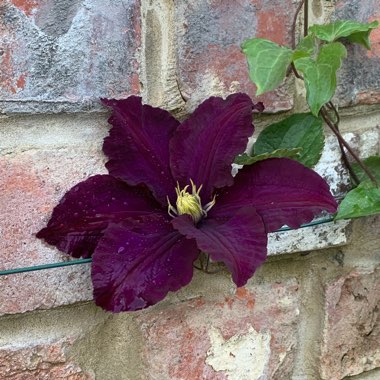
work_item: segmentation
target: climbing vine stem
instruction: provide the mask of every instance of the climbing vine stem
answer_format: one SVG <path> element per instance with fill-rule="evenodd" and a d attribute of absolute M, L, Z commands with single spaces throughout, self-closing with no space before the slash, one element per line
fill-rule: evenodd
<path fill-rule="evenodd" d="M 341 134 L 339 129 L 340 117 L 339 112 L 331 100 L 320 109 L 319 114 L 327 125 L 330 128 L 337 138 L 342 155 L 342 159 L 349 172 L 352 179 L 355 185 L 359 185 L 360 181 L 353 169 L 351 164 L 347 156 L 346 150 L 358 164 L 366 174 L 375 186 L 379 186 L 379 185 L 375 177 L 351 147 Z M 309 21 L 308 23 L 309 13 L 308 11 L 309 7 L 308 0 L 302 0 L 296 10 L 291 31 L 291 43 L 293 51 L 296 47 L 296 30 L 297 20 L 303 7 L 304 10 L 303 35 L 308 36 L 308 31 Z M 303 80 L 305 79 L 297 71 L 293 62 L 292 62 L 290 67 L 288 73 L 293 72 L 296 78 Z"/>
<path fill-rule="evenodd" d="M 340 132 L 338 128 L 330 118 L 329 114 L 326 109 L 326 105 L 321 109 L 320 114 L 325 122 L 336 136 L 340 145 L 343 156 L 343 160 L 348 164 L 348 169 L 355 182 L 359 183 L 360 182 L 358 178 L 353 171 L 352 167 L 349 163 L 345 153 L 344 148 L 348 151 L 353 158 L 363 170 L 373 183 L 378 186 L 377 180 L 358 156 L 353 150 L 347 141 L 343 137 Z"/>

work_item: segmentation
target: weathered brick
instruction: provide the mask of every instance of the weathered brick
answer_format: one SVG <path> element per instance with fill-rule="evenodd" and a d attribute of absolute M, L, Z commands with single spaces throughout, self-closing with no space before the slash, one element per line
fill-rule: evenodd
<path fill-rule="evenodd" d="M 380 367 L 380 316 L 379 312 L 380 304 L 380 267 L 372 271 L 358 271 L 338 278 L 326 287 L 325 316 L 321 354 L 320 374 L 323 379 L 330 380 L 338 380 Z"/>
<path fill-rule="evenodd" d="M 237 380 L 266 379 L 290 379 L 293 367 L 295 352 L 297 348 L 297 324 L 299 316 L 298 284 L 294 279 L 287 282 L 253 286 L 249 288 L 239 288 L 234 295 L 218 301 L 214 301 L 198 298 L 160 310 L 156 308 L 143 314 L 138 317 L 145 340 L 144 354 L 146 366 L 146 379 L 154 380 L 159 372 L 161 378 L 170 380 L 221 379 Z"/>
<path fill-rule="evenodd" d="M 339 85 L 337 95 L 340 105 L 345 106 L 359 104 L 376 104 L 380 102 L 380 78 L 378 74 L 380 70 L 380 31 L 377 29 L 371 33 L 371 39 L 372 51 L 367 51 L 364 47 L 358 46 L 348 46 L 348 57 L 344 64 L 338 80 Z M 335 10 L 333 14 L 333 19 L 353 19 L 362 22 L 370 22 L 376 20 L 380 20 L 380 0 L 360 1 L 362 0 L 338 0 L 335 5 Z"/>
<path fill-rule="evenodd" d="M 201 100 L 213 94 L 224 95 L 231 92 L 240 91 L 246 92 L 255 97 L 255 87 L 249 79 L 246 60 L 240 49 L 240 45 L 246 38 L 259 37 L 271 39 L 280 44 L 289 45 L 291 36 L 290 31 L 294 14 L 297 7 L 297 1 L 285 0 L 245 0 L 237 2 L 233 2 L 226 0 L 199 0 L 190 2 L 181 0 L 175 2 L 176 24 L 178 84 L 182 95 L 188 99 L 188 106 L 194 107 Z M 259 97 L 258 99 L 264 101 L 268 111 L 278 111 L 292 108 L 293 102 L 292 88 L 289 82 L 277 90 Z"/>
<path fill-rule="evenodd" d="M 73 361 L 67 358 L 67 350 L 72 344 L 72 339 L 67 339 L 50 343 L 25 346 L 20 347 L 14 346 L 4 347 L 0 347 L 0 378 L 4 380 L 31 380 L 35 379 L 42 380 L 54 380 L 58 379 L 77 380 L 90 380 L 96 378 L 90 373 L 83 370 Z"/>
<path fill-rule="evenodd" d="M 0 240 L 0 269 L 8 269 L 49 263 L 68 259 L 68 256 L 61 253 L 37 239 L 34 234 L 46 224 L 53 208 L 65 192 L 75 184 L 93 174 L 104 172 L 103 157 L 99 152 L 99 148 L 83 149 L 62 149 L 40 150 L 32 149 L 22 153 L 17 153 L 0 156 L 0 171 L 2 175 L 0 183 L 0 229 L 4 238 Z M 48 308 L 83 300 L 91 299 L 91 284 L 89 280 L 89 270 L 88 265 L 69 269 L 60 269 L 24 274 L 13 275 L 0 278 L 0 314 L 22 312 L 39 308 Z"/>
<path fill-rule="evenodd" d="M 0 37 L 2 42 L 0 60 L 0 112 L 15 112 L 74 111 L 100 108 L 98 97 L 120 97 L 139 92 L 138 64 L 139 60 L 138 51 L 140 44 L 140 2 L 132 0 L 117 2 L 110 0 L 81 1 L 35 0 L 4 0 L 0 6 Z"/>
<path fill-rule="evenodd" d="M 15 314 L 40 309 L 49 309 L 60 306 L 72 304 L 78 302 L 92 300 L 92 288 L 90 276 L 90 264 L 81 264 L 72 267 L 51 269 L 21 274 L 14 274 L 0 277 L 0 316 L 6 314 Z"/>
<path fill-rule="evenodd" d="M 6 239 L 1 239 L 0 245 L 1 259 L 1 268 L 6 269 L 11 267 L 41 263 L 63 257 L 44 245 L 34 235 L 47 221 L 53 208 L 66 191 L 79 181 L 85 179 L 95 173 L 105 172 L 103 164 L 103 158 L 97 150 L 81 151 L 63 149 L 59 151 L 53 150 L 33 151 L 0 157 L 0 171 L 2 175 L 0 186 L 0 205 L 2 211 L 0 216 L 1 230 Z"/>

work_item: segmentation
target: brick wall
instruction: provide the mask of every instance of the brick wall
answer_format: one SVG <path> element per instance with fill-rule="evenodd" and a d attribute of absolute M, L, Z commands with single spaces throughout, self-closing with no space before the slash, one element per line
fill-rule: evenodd
<path fill-rule="evenodd" d="M 224 268 L 214 263 L 215 274 L 196 273 L 191 284 L 153 308 L 132 314 L 110 315 L 93 306 L 88 264 L 0 277 L 0 379 L 195 380 L 199 379 L 236 380 L 276 379 L 313 380 L 380 379 L 380 217 L 370 218 L 270 235 L 270 258 L 245 288 L 236 289 Z M 101 146 L 108 129 L 107 112 L 98 101 L 98 97 L 121 97 L 140 93 L 147 102 L 168 109 L 181 118 L 208 96 L 243 91 L 254 97 L 255 87 L 248 79 L 245 60 L 238 46 L 244 38 L 255 36 L 269 38 L 281 44 L 290 44 L 290 27 L 299 0 L 2 0 L 0 12 L 0 270 L 64 261 L 66 256 L 35 239 L 34 233 L 44 226 L 54 205 L 71 186 L 93 174 L 105 172 Z M 342 108 L 342 131 L 362 157 L 380 153 L 380 34 L 376 30 L 372 35 L 373 51 L 367 52 L 360 47 L 351 47 L 340 77 L 337 101 Z M 339 1 L 309 0 L 310 17 L 315 23 L 331 19 L 354 18 L 361 21 L 380 19 L 380 0 L 357 0 Z M 261 97 L 267 108 L 267 114 L 258 120 L 258 129 L 281 117 L 280 111 L 290 113 L 304 108 L 299 90 L 300 84 L 289 78 L 279 89 Z M 317 170 L 326 177 L 337 197 L 347 190 L 347 176 L 339 160 L 339 149 L 327 130 L 327 144 Z"/>

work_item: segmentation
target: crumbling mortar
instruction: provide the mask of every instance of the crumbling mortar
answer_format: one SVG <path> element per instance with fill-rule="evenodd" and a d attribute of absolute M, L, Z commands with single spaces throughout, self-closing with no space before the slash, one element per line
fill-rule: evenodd
<path fill-rule="evenodd" d="M 147 0 L 142 0 L 141 12 L 142 28 L 142 34 L 143 36 L 141 48 L 142 53 L 141 58 L 141 74 L 143 86 L 142 96 L 145 102 L 155 106 L 159 106 L 175 113 L 180 112 L 186 101 L 184 95 L 181 91 L 177 75 L 177 66 L 175 50 L 176 48 L 174 10 L 175 4 L 173 0 L 159 0 L 154 2 Z M 154 44 L 152 38 L 156 38 L 159 35 L 159 43 Z"/>

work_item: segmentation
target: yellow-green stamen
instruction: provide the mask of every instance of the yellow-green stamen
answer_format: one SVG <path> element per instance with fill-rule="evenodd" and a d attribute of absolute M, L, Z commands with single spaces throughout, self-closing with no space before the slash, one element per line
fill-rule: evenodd
<path fill-rule="evenodd" d="M 177 197 L 176 204 L 176 208 L 172 206 L 168 197 L 168 211 L 169 215 L 173 217 L 186 214 L 191 216 L 194 222 L 195 223 L 199 222 L 201 218 L 207 216 L 207 212 L 214 206 L 215 202 L 215 195 L 212 201 L 208 203 L 203 207 L 202 206 L 200 195 L 199 195 L 202 188 L 202 184 L 198 189 L 192 180 L 190 178 L 191 188 L 191 195 L 187 190 L 189 187 L 189 185 L 185 186 L 182 190 L 177 182 L 176 190 Z"/>

